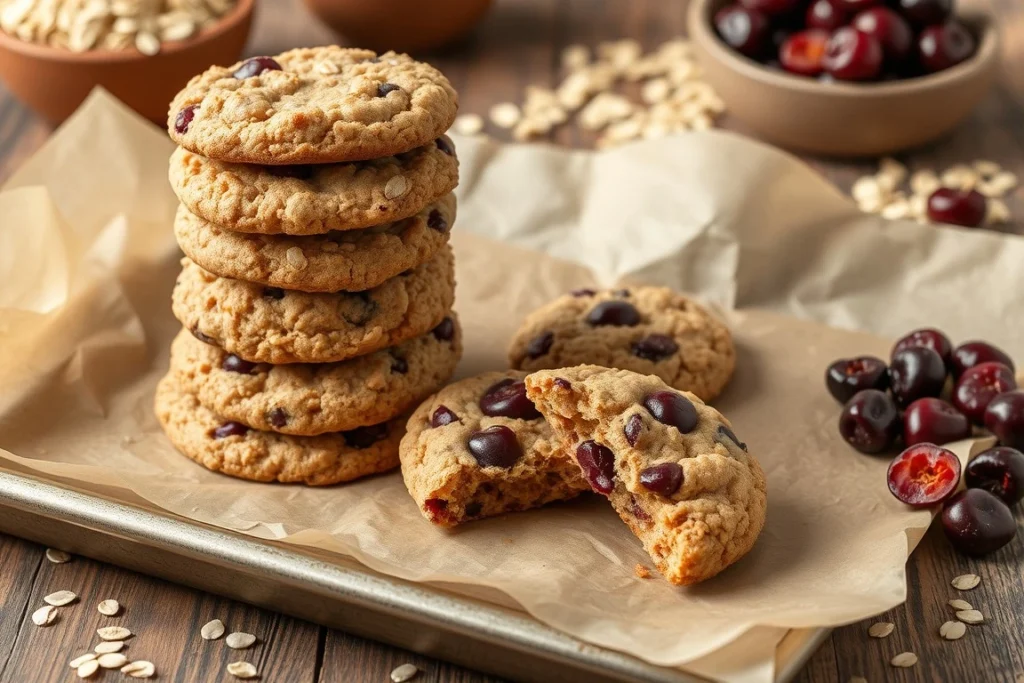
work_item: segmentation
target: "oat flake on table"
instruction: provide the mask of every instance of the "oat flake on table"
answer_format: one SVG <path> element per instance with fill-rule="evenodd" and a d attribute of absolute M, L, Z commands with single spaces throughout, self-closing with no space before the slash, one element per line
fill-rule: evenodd
<path fill-rule="evenodd" d="M 979 585 L 981 580 L 980 577 L 974 574 L 963 574 L 952 579 L 951 585 L 959 590 L 971 590 L 975 588 Z"/>
<path fill-rule="evenodd" d="M 128 675 L 134 678 L 149 678 L 155 676 L 155 667 L 153 663 L 145 660 L 139 660 L 127 664 L 120 669 L 121 673 Z"/>
<path fill-rule="evenodd" d="M 966 633 L 967 628 L 965 623 L 960 621 L 948 621 L 943 623 L 939 630 L 940 636 L 947 640 L 956 640 L 963 637 Z"/>
<path fill-rule="evenodd" d="M 913 652 L 905 652 L 898 654 L 891 659 L 892 666 L 900 668 L 906 668 L 914 666 L 918 663 L 918 657 Z"/>
<path fill-rule="evenodd" d="M 122 641 L 130 637 L 132 634 L 130 630 L 126 628 L 118 626 L 111 626 L 98 629 L 97 633 L 102 640 L 109 641 Z"/>
<path fill-rule="evenodd" d="M 70 668 L 76 669 L 83 664 L 89 661 L 97 659 L 97 655 L 93 653 L 85 653 L 71 660 L 69 664 Z"/>
<path fill-rule="evenodd" d="M 895 628 L 893 623 L 887 622 L 879 622 L 871 625 L 868 630 L 869 635 L 874 638 L 884 638 L 890 635 Z"/>
<path fill-rule="evenodd" d="M 120 605 L 116 600 L 108 599 L 100 602 L 97 606 L 97 611 L 104 616 L 116 616 L 120 610 Z"/>
<path fill-rule="evenodd" d="M 200 635 L 205 640 L 214 640 L 218 639 L 224 635 L 226 629 L 222 621 L 218 619 L 214 619 L 207 623 L 201 628 Z"/>
<path fill-rule="evenodd" d="M 238 661 L 237 662 L 229 663 L 226 668 L 228 673 L 237 678 L 244 679 L 248 679 L 256 677 L 258 674 L 257 670 L 254 665 L 248 662 Z"/>
<path fill-rule="evenodd" d="M 414 665 L 410 663 L 405 663 L 395 668 L 390 675 L 391 680 L 395 683 L 404 683 L 411 680 L 418 675 L 419 669 Z"/>
<path fill-rule="evenodd" d="M 964 600 L 960 599 L 955 599 L 948 601 L 948 605 L 955 610 L 959 611 L 964 610 L 970 610 L 974 607 L 968 602 Z"/>
<path fill-rule="evenodd" d="M 98 661 L 94 659 L 85 662 L 77 668 L 76 673 L 79 678 L 88 678 L 94 675 L 99 669 L 99 665 Z"/>
<path fill-rule="evenodd" d="M 125 645 L 124 641 L 118 640 L 113 641 L 103 641 L 97 644 L 94 649 L 94 652 L 98 654 L 118 653 Z"/>
<path fill-rule="evenodd" d="M 51 605 L 47 605 L 38 609 L 31 615 L 31 619 L 34 624 L 38 626 L 50 626 L 55 620 L 57 615 L 57 611 L 55 607 Z"/>
<path fill-rule="evenodd" d="M 65 606 L 77 600 L 77 595 L 71 591 L 65 590 L 57 591 L 46 596 L 42 599 L 48 604 L 57 607 Z"/>

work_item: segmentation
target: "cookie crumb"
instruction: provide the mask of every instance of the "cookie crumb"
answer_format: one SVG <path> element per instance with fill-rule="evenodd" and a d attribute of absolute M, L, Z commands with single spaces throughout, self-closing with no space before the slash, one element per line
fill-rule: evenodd
<path fill-rule="evenodd" d="M 637 577 L 641 579 L 648 579 L 652 577 L 650 570 L 645 566 L 643 564 L 637 563 L 634 568 L 634 572 Z"/>

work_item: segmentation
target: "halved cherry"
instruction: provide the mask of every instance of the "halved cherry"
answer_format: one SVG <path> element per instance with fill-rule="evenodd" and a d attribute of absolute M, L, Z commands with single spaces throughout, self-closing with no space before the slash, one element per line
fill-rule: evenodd
<path fill-rule="evenodd" d="M 789 36 L 781 46 L 779 58 L 783 68 L 792 73 L 807 76 L 816 76 L 823 72 L 824 68 L 822 62 L 830 36 L 830 32 L 819 29 L 809 29 Z"/>
<path fill-rule="evenodd" d="M 961 466 L 959 459 L 953 452 L 930 443 L 922 443 L 909 447 L 893 460 L 888 468 L 887 479 L 890 492 L 899 500 L 913 507 L 927 507 L 944 501 L 954 493 L 960 480 Z"/>

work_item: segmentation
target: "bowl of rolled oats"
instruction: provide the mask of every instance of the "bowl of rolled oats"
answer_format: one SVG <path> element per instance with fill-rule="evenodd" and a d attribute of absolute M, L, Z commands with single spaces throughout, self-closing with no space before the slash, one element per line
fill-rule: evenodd
<path fill-rule="evenodd" d="M 53 124 L 59 124 L 73 112 L 95 86 L 105 88 L 147 119 L 163 125 L 171 98 L 195 75 L 213 64 L 229 64 L 239 60 L 248 37 L 255 0 L 0 0 L 0 78 L 17 98 Z"/>
<path fill-rule="evenodd" d="M 965 12 L 955 18 L 959 25 L 968 26 L 977 46 L 965 59 L 936 72 L 899 77 L 895 73 L 880 80 L 842 80 L 825 73 L 812 77 L 791 72 L 771 61 L 757 61 L 726 43 L 722 33 L 723 13 L 733 12 L 734 16 L 725 17 L 731 30 L 756 28 L 745 6 L 769 0 L 746 0 L 737 6 L 732 0 L 691 0 L 687 25 L 707 81 L 715 88 L 731 114 L 762 139 L 789 149 L 827 156 L 848 157 L 877 157 L 924 145 L 943 136 L 967 118 L 989 91 L 997 74 L 999 55 L 999 29 L 992 17 L 978 12 Z M 808 58 L 823 58 L 820 49 L 805 48 Z M 864 33 L 855 31 L 855 39 L 866 39 Z"/>

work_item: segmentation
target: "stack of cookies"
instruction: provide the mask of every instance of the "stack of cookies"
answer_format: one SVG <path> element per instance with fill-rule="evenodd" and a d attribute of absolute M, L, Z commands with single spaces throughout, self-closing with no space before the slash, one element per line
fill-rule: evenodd
<path fill-rule="evenodd" d="M 211 469 L 247 479 L 323 485 L 346 481 L 398 467 L 398 449 L 409 411 L 449 380 L 461 355 L 461 329 L 451 309 L 454 299 L 454 264 L 448 238 L 455 219 L 458 164 L 452 142 L 444 135 L 457 111 L 457 95 L 440 72 L 405 55 L 324 46 L 254 58 L 227 68 L 215 67 L 194 78 L 170 105 L 169 133 L 180 146 L 171 158 L 170 180 L 181 203 L 175 221 L 175 235 L 186 257 L 173 294 L 173 312 L 184 328 L 171 345 L 171 370 L 157 387 L 156 412 L 171 441 L 182 453 Z"/>

